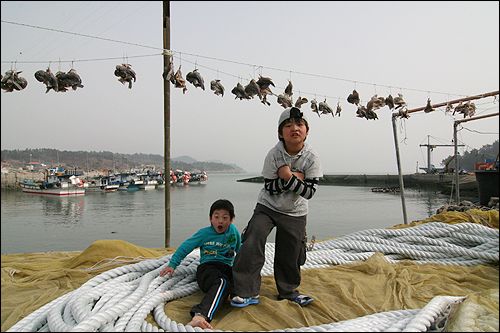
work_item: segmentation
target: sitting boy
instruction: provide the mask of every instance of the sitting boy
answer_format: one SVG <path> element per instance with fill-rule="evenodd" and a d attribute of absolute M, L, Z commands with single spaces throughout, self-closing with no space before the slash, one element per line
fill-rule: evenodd
<path fill-rule="evenodd" d="M 214 329 L 209 323 L 215 314 L 228 298 L 233 289 L 232 266 L 236 252 L 241 248 L 241 238 L 237 229 L 232 223 L 235 216 L 233 203 L 224 199 L 219 199 L 212 204 L 209 214 L 211 225 L 201 229 L 190 238 L 186 240 L 181 244 L 173 255 L 167 267 L 161 271 L 160 276 L 171 277 L 175 269 L 186 256 L 196 248 L 200 247 L 200 264 L 197 269 L 196 280 L 201 290 L 206 293 L 200 304 L 193 306 L 190 312 L 192 319 L 187 325 L 195 327 Z"/>

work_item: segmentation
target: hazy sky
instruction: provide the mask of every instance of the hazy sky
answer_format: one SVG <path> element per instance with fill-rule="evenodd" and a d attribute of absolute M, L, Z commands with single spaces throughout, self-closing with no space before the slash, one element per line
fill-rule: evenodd
<path fill-rule="evenodd" d="M 237 101 L 231 91 L 238 82 L 244 85 L 260 75 L 272 78 L 276 87 L 270 87 L 274 93 L 281 94 L 290 79 L 294 85 L 294 101 L 300 96 L 327 102 L 334 110 L 339 101 L 342 108 L 341 116 L 324 115 L 319 117 L 311 111 L 309 102 L 301 107 L 309 118 L 310 132 L 307 141 L 321 154 L 324 173 L 398 173 L 390 109 L 386 106 L 376 111 L 379 119 L 374 121 L 356 117 L 357 107 L 346 101 L 347 96 L 356 88 L 364 105 L 376 94 L 382 96 L 402 94 L 410 109 L 426 106 L 428 97 L 433 104 L 499 90 L 499 2 L 301 2 L 202 2 L 170 1 L 171 48 L 175 70 L 181 65 L 183 77 L 197 67 L 205 82 L 205 91 L 188 83 L 186 92 L 171 85 L 171 158 L 186 154 L 201 161 L 214 159 L 236 164 L 250 172 L 260 172 L 266 152 L 277 142 L 277 120 L 283 109 L 273 96 L 269 96 L 270 106 L 263 105 L 257 98 Z M 16 68 L 28 81 L 27 89 L 1 94 L 1 149 L 49 148 L 73 151 L 110 151 L 116 153 L 163 154 L 164 145 L 162 1 L 91 2 L 1 1 L 1 72 Z M 413 173 L 427 163 L 426 143 L 429 135 L 431 144 L 452 144 L 454 119 L 463 119 L 462 114 L 453 116 L 442 107 L 431 113 L 414 112 L 408 120 L 398 120 L 397 126 L 403 173 Z M 498 139 L 499 120 L 497 116 L 464 123 L 458 135 L 459 143 L 467 146 L 459 151 L 479 148 Z M 82 79 L 84 87 L 74 91 L 45 93 L 45 86 L 34 78 L 35 71 L 49 67 L 54 72 L 75 69 Z M 115 66 L 123 62 L 129 62 L 138 76 L 131 90 L 119 82 L 114 74 Z M 478 116 L 499 112 L 498 99 L 491 97 L 475 101 Z M 443 158 L 453 154 L 453 147 L 436 147 L 433 152 L 433 163 L 438 167 Z M 210 81 L 218 77 L 226 90 L 223 98 L 210 91 Z M 31 25 L 86 35 L 82 36 L 36 28 Z"/>

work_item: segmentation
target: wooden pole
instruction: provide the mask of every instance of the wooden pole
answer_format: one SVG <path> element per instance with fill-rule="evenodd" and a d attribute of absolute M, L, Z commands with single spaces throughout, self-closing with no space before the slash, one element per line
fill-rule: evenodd
<path fill-rule="evenodd" d="M 170 82 L 166 80 L 163 80 L 164 86 L 164 158 L 165 196 L 165 247 L 170 247 L 170 224 L 171 220 L 170 207 Z M 170 14 L 169 1 L 163 1 L 163 58 L 164 68 L 169 68 L 170 62 Z"/>

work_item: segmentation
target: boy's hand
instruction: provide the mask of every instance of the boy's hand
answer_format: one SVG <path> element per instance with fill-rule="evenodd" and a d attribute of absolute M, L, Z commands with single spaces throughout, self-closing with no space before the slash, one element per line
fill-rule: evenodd
<path fill-rule="evenodd" d="M 162 277 L 166 275 L 169 275 L 166 277 L 170 278 L 172 275 L 175 269 L 173 267 L 169 266 L 168 266 L 162 270 L 160 274 L 161 278 Z"/>
<path fill-rule="evenodd" d="M 292 172 L 289 166 L 287 165 L 283 166 L 278 169 L 278 177 L 285 180 L 285 181 L 289 181 L 292 176 L 292 174 L 302 181 L 304 181 L 305 177 L 305 174 L 301 172 Z"/>
<path fill-rule="evenodd" d="M 288 165 L 284 165 L 278 169 L 278 177 L 287 181 L 291 178 L 292 174 L 292 173 L 289 166 Z"/>

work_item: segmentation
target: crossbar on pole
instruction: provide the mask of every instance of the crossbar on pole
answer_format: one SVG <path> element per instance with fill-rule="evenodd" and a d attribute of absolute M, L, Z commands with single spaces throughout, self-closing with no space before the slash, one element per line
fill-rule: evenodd
<path fill-rule="evenodd" d="M 456 104 L 456 103 L 479 99 L 492 96 L 499 95 L 499 91 L 496 91 L 488 93 L 474 96 L 459 99 L 447 102 L 440 103 L 433 105 L 432 104 L 432 109 L 440 107 L 445 106 L 448 104 Z M 418 108 L 409 110 L 405 113 L 411 113 L 424 110 L 427 107 L 420 107 Z"/>

